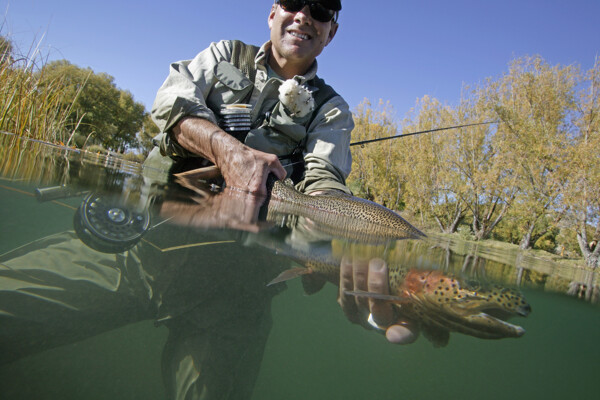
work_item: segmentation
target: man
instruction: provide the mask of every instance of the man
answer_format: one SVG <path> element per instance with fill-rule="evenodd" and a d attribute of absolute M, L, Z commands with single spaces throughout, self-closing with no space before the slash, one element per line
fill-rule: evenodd
<path fill-rule="evenodd" d="M 168 399 L 250 398 L 270 327 L 270 301 L 280 288 L 265 286 L 281 267 L 270 251 L 238 246 L 230 240 L 199 243 L 199 230 L 187 230 L 172 224 L 156 224 L 138 245 L 125 252 L 101 253 L 84 244 L 74 232 L 68 231 L 37 240 L 0 256 L 2 306 L 0 310 L 0 364 L 142 320 L 151 319 L 168 327 L 169 336 L 163 352 L 162 369 Z M 243 45 L 224 42 L 213 44 L 192 61 L 173 64 L 170 74 L 157 96 L 153 114 L 165 134 L 160 139 L 160 151 L 180 164 L 208 159 L 220 168 L 228 185 L 264 194 L 267 175 L 272 173 L 281 179 L 292 172 L 292 166 L 280 162 L 277 156 L 301 153 L 306 167 L 297 182 L 297 188 L 311 194 L 331 189 L 349 192 L 344 183 L 351 164 L 349 146 L 352 117 L 344 100 L 316 77 L 316 57 L 334 37 L 338 27 L 335 17 L 341 6 L 339 1 L 282 1 L 273 5 L 269 17 L 271 40 L 256 52 L 252 81 L 231 63 L 233 53 L 248 54 Z M 394 342 L 409 342 L 415 338 L 411 330 L 401 325 L 390 306 L 345 295 L 343 290 L 364 290 L 387 293 L 387 267 L 380 261 L 344 260 L 341 266 L 340 303 L 349 320 L 367 326 L 367 315 L 372 312 L 375 322 L 387 327 L 387 338 Z M 245 102 L 252 104 L 254 125 L 242 142 L 222 130 L 217 125 L 220 106 Z M 291 78 L 314 89 L 315 111 L 302 116 L 290 110 L 278 100 L 281 83 Z M 260 268 L 245 268 L 250 254 Z"/>
<path fill-rule="evenodd" d="M 266 194 L 266 180 L 270 173 L 281 179 L 290 174 L 276 156 L 286 156 L 301 146 L 305 170 L 297 189 L 313 195 L 330 190 L 349 191 L 344 182 L 351 169 L 350 134 L 353 127 L 352 115 L 346 102 L 330 88 L 316 77 L 317 57 L 336 35 L 338 28 L 337 17 L 341 7 L 341 0 L 306 1 L 300 0 L 276 0 L 268 16 L 271 40 L 262 46 L 251 63 L 256 70 L 255 80 L 251 82 L 231 65 L 234 44 L 230 41 L 215 43 L 192 60 L 172 64 L 169 76 L 157 94 L 152 113 L 156 123 L 164 133 L 160 139 L 160 153 L 179 160 L 198 155 L 219 167 L 227 185 L 262 195 Z M 341 275 L 339 303 L 350 320 L 365 326 L 365 314 L 372 312 L 375 322 L 387 327 L 386 336 L 392 343 L 411 343 L 417 337 L 409 323 L 398 320 L 390 306 L 376 301 L 355 298 L 344 294 L 344 290 L 387 291 L 387 267 L 380 261 L 343 260 L 341 267 Z M 317 83 L 316 98 L 322 92 L 330 92 L 323 104 L 318 104 L 310 117 L 297 118 L 278 102 L 278 89 L 283 81 L 294 78 L 299 84 L 312 87 Z M 219 110 L 222 105 L 247 101 L 254 107 L 253 116 L 254 127 L 241 142 L 217 126 Z"/>

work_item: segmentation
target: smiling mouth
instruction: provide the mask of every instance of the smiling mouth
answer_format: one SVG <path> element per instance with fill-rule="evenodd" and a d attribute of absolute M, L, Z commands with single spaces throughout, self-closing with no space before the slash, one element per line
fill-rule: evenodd
<path fill-rule="evenodd" d="M 289 31 L 289 34 L 295 37 L 303 40 L 307 40 L 311 39 L 311 37 L 310 35 L 294 31 Z"/>

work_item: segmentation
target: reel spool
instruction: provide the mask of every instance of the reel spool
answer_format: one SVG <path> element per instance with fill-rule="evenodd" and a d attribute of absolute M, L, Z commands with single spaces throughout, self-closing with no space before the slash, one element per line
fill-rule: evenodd
<path fill-rule="evenodd" d="M 141 211 L 129 209 L 120 202 L 92 193 L 86 197 L 74 215 L 74 228 L 79 238 L 88 246 L 95 250 L 105 253 L 118 253 L 128 250 L 140 241 L 142 237 L 150 228 L 150 214 L 148 208 Z"/>
<path fill-rule="evenodd" d="M 243 142 L 251 128 L 252 122 L 251 112 L 252 114 L 252 105 L 248 104 L 231 104 L 231 105 L 222 105 L 220 112 L 221 117 L 219 125 L 222 129 Z"/>

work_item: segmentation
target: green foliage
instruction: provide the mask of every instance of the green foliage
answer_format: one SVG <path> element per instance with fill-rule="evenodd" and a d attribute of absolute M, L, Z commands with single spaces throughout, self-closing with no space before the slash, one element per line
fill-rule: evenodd
<path fill-rule="evenodd" d="M 12 63 L 13 47 L 12 42 L 7 38 L 3 36 L 0 36 L 0 64 L 11 63 Z"/>
<path fill-rule="evenodd" d="M 91 70 L 78 67 L 64 60 L 48 63 L 39 55 L 35 58 L 17 52 L 9 39 L 0 35 L 0 130 L 55 143 L 81 147 L 97 143 L 107 149 L 123 152 L 127 147 L 148 146 L 148 141 L 138 141 L 138 134 L 145 133 L 149 134 L 155 130 L 146 120 L 149 118 L 142 104 L 135 102 L 131 93 L 117 88 L 112 77 L 104 73 L 96 74 Z"/>
<path fill-rule="evenodd" d="M 58 143 L 68 143 L 72 137 L 73 133 L 69 128 L 67 118 L 72 105 L 62 101 L 66 95 L 62 77 L 49 78 L 43 67 L 36 69 L 36 65 L 43 65 L 43 60 L 26 54 L 20 54 L 13 46 L 8 38 L 0 36 L 0 130 L 10 132 L 22 136 Z"/>
<path fill-rule="evenodd" d="M 146 155 L 152 150 L 153 146 L 152 140 L 159 132 L 160 134 L 160 129 L 153 121 L 150 114 L 146 113 L 143 120 L 142 129 L 138 135 L 138 148 Z"/>
<path fill-rule="evenodd" d="M 398 150 L 399 141 L 392 140 L 379 143 L 370 144 L 358 149 L 353 149 L 353 172 L 349 178 L 349 184 L 356 194 L 384 205 L 393 209 L 400 209 L 403 205 L 400 198 L 401 184 L 401 178 L 394 166 L 398 164 L 399 151 Z M 355 116 L 355 128 L 353 132 L 353 140 L 360 141 L 380 137 L 390 136 L 396 133 L 396 125 L 394 121 L 394 113 L 392 107 L 388 104 L 380 103 L 378 109 L 372 109 L 370 104 L 366 101 L 359 106 Z"/>
<path fill-rule="evenodd" d="M 537 239 L 534 244 L 533 248 L 543 250 L 552 253 L 556 251 L 557 245 L 557 236 L 560 230 L 556 229 L 553 229 L 548 231 Z"/>
<path fill-rule="evenodd" d="M 60 77 L 65 88 L 65 93 L 61 100 L 64 107 L 71 105 L 67 122 L 78 132 L 77 145 L 81 146 L 94 143 L 103 145 L 105 148 L 123 152 L 126 148 L 137 144 L 136 134 L 142 129 L 146 113 L 142 104 L 135 102 L 131 93 L 118 89 L 114 83 L 114 78 L 104 73 L 95 74 L 91 69 L 78 67 L 65 60 L 51 62 L 44 67 L 45 77 L 41 84 L 53 82 Z"/>
<path fill-rule="evenodd" d="M 374 110 L 367 101 L 361 104 L 355 114 L 354 141 L 369 139 L 416 131 L 495 120 L 501 123 L 470 127 L 369 144 L 361 148 L 353 148 L 353 171 L 348 182 L 355 193 L 393 208 L 403 207 L 419 220 L 418 224 L 423 227 L 436 226 L 443 233 L 457 232 L 478 240 L 491 237 L 527 248 L 532 247 L 560 253 L 581 252 L 590 266 L 598 266 L 600 262 L 600 247 L 589 246 L 591 240 L 600 238 L 600 95 L 600 61 L 584 75 L 575 66 L 550 66 L 540 56 L 516 58 L 510 65 L 508 72 L 498 79 L 490 79 L 471 89 L 465 88 L 459 106 L 451 107 L 427 96 L 423 97 L 402 124 L 402 128 L 397 127 L 389 104 L 380 103 Z"/>

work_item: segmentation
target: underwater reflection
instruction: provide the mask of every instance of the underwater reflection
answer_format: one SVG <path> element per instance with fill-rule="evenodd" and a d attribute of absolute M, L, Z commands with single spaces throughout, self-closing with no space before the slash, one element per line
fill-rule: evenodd
<path fill-rule="evenodd" d="M 168 398 L 226 396 L 230 398 L 250 398 L 272 324 L 270 311 L 272 299 L 286 287 L 284 282 L 297 277 L 308 295 L 320 291 L 327 282 L 338 287 L 330 302 L 338 301 L 350 321 L 379 332 L 393 325 L 408 326 L 421 333 L 436 347 L 447 346 L 451 332 L 487 339 L 521 337 L 525 329 L 506 321 L 511 317 L 526 317 L 532 308 L 516 287 L 525 286 L 566 293 L 576 281 L 597 286 L 597 275 L 555 269 L 517 255 L 514 261 L 443 238 L 425 237 L 401 220 L 388 221 L 378 210 L 368 211 L 347 197 L 319 196 L 308 198 L 279 183 L 267 199 L 195 179 L 161 180 L 133 167 L 113 169 L 104 159 L 97 163 L 90 157 L 57 148 L 58 154 L 44 154 L 44 168 L 34 168 L 41 152 L 12 165 L 3 162 L 2 209 L 14 211 L 2 228 L 3 245 L 13 247 L 0 256 L 0 364 L 7 364 L 48 349 L 72 343 L 137 322 L 150 320 L 169 331 L 162 353 L 161 370 Z M 367 282 L 357 285 L 371 267 L 385 271 L 386 282 Z M 36 226 L 21 237 L 14 236 L 13 225 Z M 385 310 L 375 316 L 364 311 L 377 304 Z M 369 221 L 354 215 L 372 215 Z M 36 202 L 24 201 L 37 195 Z"/>

